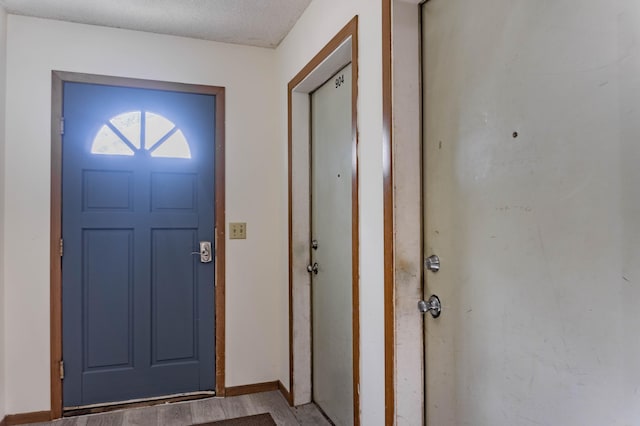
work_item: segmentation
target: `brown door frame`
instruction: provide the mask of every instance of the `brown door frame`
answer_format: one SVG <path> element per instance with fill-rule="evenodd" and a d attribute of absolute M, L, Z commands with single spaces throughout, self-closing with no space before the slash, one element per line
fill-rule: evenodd
<path fill-rule="evenodd" d="M 381 4 L 382 14 L 382 119 L 383 135 L 382 139 L 383 161 L 382 165 L 383 177 L 383 214 L 384 226 L 383 230 L 384 248 L 384 313 L 385 369 L 385 424 L 390 425 L 395 424 L 395 397 L 396 383 L 395 360 L 395 307 L 394 252 L 394 220 L 393 147 L 393 139 L 392 70 L 392 0 L 382 0 Z"/>
<path fill-rule="evenodd" d="M 63 408 L 61 371 L 62 351 L 62 272 L 61 268 L 62 208 L 62 144 L 61 123 L 63 107 L 63 82 L 74 82 L 137 88 L 162 90 L 211 95 L 216 96 L 215 135 L 215 254 L 215 355 L 216 395 L 224 397 L 225 391 L 225 229 L 225 87 L 219 87 L 116 77 L 57 71 L 52 71 L 51 167 L 50 242 L 50 331 L 51 419 L 62 418 Z"/>
<path fill-rule="evenodd" d="M 357 103 L 358 95 L 358 15 L 349 21 L 301 70 L 288 84 L 288 197 L 289 267 L 289 366 L 290 370 L 289 391 L 289 403 L 293 406 L 294 390 L 294 338 L 293 325 L 294 321 L 293 306 L 294 301 L 293 292 L 293 255 L 294 251 L 293 242 L 293 166 L 292 150 L 293 138 L 293 120 L 292 95 L 295 88 L 302 82 L 342 45 L 351 38 L 352 89 L 352 226 L 352 322 L 353 344 L 353 365 L 354 425 L 360 425 L 360 398 L 359 394 L 360 372 L 360 340 L 359 307 L 359 251 L 358 152 Z"/>

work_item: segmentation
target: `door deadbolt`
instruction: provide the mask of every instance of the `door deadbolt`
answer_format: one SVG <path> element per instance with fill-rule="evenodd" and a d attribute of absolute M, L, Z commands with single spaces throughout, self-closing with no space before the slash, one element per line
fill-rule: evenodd
<path fill-rule="evenodd" d="M 309 265 L 307 266 L 307 270 L 309 273 L 313 273 L 312 272 L 316 275 L 318 274 L 319 270 L 319 266 L 317 262 L 316 261 L 313 265 Z"/>
<path fill-rule="evenodd" d="M 418 310 L 423 314 L 429 312 L 433 318 L 437 318 L 441 315 L 442 308 L 440 300 L 437 295 L 432 295 L 427 301 L 421 300 L 418 303 Z"/>
<path fill-rule="evenodd" d="M 200 251 L 196 252 L 192 252 L 191 255 L 200 255 L 200 262 L 203 263 L 208 263 L 212 262 L 211 242 L 207 241 L 200 241 Z"/>
<path fill-rule="evenodd" d="M 318 248 L 318 241 L 314 239 L 315 240 L 312 240 L 311 244 L 311 248 L 315 250 L 319 249 Z"/>
<path fill-rule="evenodd" d="M 436 255 L 432 255 L 425 259 L 425 268 L 435 273 L 439 271 L 440 269 L 440 260 L 438 256 Z"/>

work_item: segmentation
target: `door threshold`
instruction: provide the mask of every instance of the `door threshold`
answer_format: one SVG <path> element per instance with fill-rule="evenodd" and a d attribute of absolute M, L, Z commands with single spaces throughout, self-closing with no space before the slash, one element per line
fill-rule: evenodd
<path fill-rule="evenodd" d="M 146 407 L 163 404 L 187 401 L 208 398 L 216 396 L 215 391 L 200 391 L 196 392 L 182 393 L 156 397 L 135 399 L 123 401 L 111 402 L 69 407 L 63 407 L 63 416 L 67 417 L 108 412 L 123 409 Z"/>

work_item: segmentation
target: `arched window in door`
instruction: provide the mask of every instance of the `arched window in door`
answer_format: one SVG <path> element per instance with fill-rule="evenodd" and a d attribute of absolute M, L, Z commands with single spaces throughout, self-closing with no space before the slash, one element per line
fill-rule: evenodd
<path fill-rule="evenodd" d="M 91 154 L 135 156 L 142 152 L 148 152 L 151 157 L 176 158 L 191 159 L 191 154 L 189 145 L 182 131 L 176 127 L 174 123 L 161 115 L 145 111 L 132 111 L 115 116 L 100 128 L 94 139 L 91 150 Z"/>

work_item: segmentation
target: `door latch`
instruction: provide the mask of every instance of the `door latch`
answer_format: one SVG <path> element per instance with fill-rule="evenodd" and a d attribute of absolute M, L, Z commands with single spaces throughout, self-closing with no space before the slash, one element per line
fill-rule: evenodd
<path fill-rule="evenodd" d="M 209 241 L 201 241 L 200 244 L 200 251 L 190 253 L 193 255 L 200 255 L 200 262 L 203 263 L 208 263 L 212 262 L 212 257 L 211 242 Z"/>
<path fill-rule="evenodd" d="M 432 295 L 427 301 L 421 300 L 418 303 L 418 310 L 423 314 L 429 312 L 433 318 L 437 318 L 441 315 L 442 308 L 440 300 L 437 295 Z"/>

